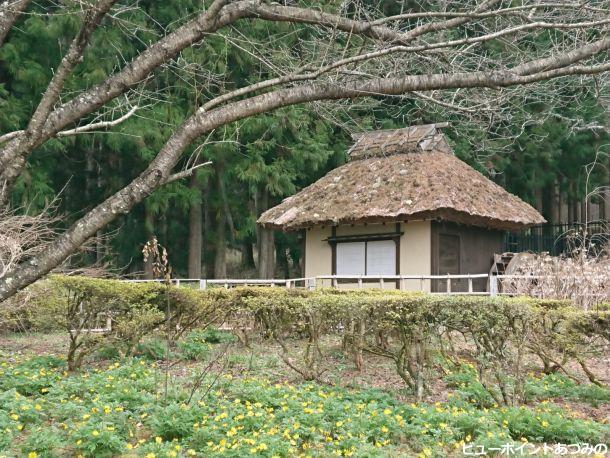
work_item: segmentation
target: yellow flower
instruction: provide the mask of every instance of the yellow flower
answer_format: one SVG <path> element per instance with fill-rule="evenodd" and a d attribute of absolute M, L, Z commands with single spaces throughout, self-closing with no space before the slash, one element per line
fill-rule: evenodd
<path fill-rule="evenodd" d="M 28 458 L 37 458 L 37 456 L 38 456 L 36 452 L 29 452 L 28 454 Z"/>
<path fill-rule="evenodd" d="M 542 421 L 542 427 L 546 428 L 547 427 L 549 426 L 549 423 L 546 421 Z"/>
<path fill-rule="evenodd" d="M 336 424 L 337 427 L 339 427 L 343 426 L 343 422 L 341 421 L 337 421 Z"/>
<path fill-rule="evenodd" d="M 148 453 L 146 456 L 146 458 L 155 458 L 156 455 L 153 453 Z"/>
<path fill-rule="evenodd" d="M 97 430 L 93 430 L 92 433 L 93 436 L 99 436 L 99 432 Z"/>
<path fill-rule="evenodd" d="M 39 411 L 43 408 L 39 405 L 41 404 L 36 404 L 35 406 L 35 410 Z"/>
<path fill-rule="evenodd" d="M 158 444 L 162 443 L 162 441 L 163 441 L 161 437 L 157 436 L 156 438 L 155 436 L 155 442 Z"/>
<path fill-rule="evenodd" d="M 387 433 L 389 430 L 386 426 L 382 426 L 381 430 L 383 433 Z"/>
<path fill-rule="evenodd" d="M 10 417 L 13 420 L 17 421 L 19 418 L 19 416 L 15 414 L 11 414 Z"/>
<path fill-rule="evenodd" d="M 386 415 L 390 415 L 392 412 L 389 408 L 385 408 L 387 409 L 384 409 L 383 413 Z"/>

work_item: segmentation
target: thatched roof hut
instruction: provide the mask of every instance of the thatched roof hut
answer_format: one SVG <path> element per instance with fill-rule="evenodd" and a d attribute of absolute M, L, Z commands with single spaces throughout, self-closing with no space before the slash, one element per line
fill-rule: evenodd
<path fill-rule="evenodd" d="M 315 226 L 434 219 L 504 230 L 515 230 L 545 222 L 544 218 L 532 207 L 490 180 L 455 156 L 435 124 L 391 130 L 382 130 L 356 135 L 354 144 L 349 151 L 349 161 L 298 193 L 286 199 L 279 205 L 263 213 L 258 221 L 264 227 L 289 231 Z"/>
<path fill-rule="evenodd" d="M 489 272 L 495 255 L 503 251 L 505 232 L 543 223 L 544 219 L 534 208 L 508 192 L 456 157 L 436 125 L 421 125 L 401 129 L 377 131 L 356 135 L 354 144 L 348 152 L 350 161 L 263 214 L 258 221 L 263 227 L 288 231 L 306 229 L 304 240 L 304 276 L 309 277 L 337 276 L 344 277 L 358 277 L 410 275 L 479 274 Z M 437 280 L 426 282 L 423 288 L 429 290 L 441 290 L 445 287 Z M 485 288 L 486 278 L 474 287 Z M 452 286 L 464 289 L 465 284 Z"/>

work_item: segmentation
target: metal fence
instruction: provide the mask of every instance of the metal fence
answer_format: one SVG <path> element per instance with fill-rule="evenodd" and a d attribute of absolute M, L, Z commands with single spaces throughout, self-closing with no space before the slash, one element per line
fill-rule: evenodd
<path fill-rule="evenodd" d="M 547 252 L 551 255 L 556 256 L 569 253 L 582 246 L 583 240 L 588 239 L 590 247 L 601 247 L 608 238 L 610 233 L 610 226 L 607 220 L 599 220 L 586 223 L 576 223 L 552 225 L 548 224 L 531 227 L 519 233 L 506 233 L 504 240 L 504 251 L 515 253 L 529 251 L 538 253 Z"/>

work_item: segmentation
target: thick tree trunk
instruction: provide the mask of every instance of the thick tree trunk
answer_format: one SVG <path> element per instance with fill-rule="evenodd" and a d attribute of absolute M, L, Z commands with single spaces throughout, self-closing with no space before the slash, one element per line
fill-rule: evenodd
<path fill-rule="evenodd" d="M 219 161 L 217 168 L 217 173 L 219 177 L 218 182 L 218 188 L 219 192 L 222 202 L 222 211 L 223 211 L 226 223 L 226 229 L 229 235 L 228 240 L 233 244 L 235 244 L 235 240 L 234 236 L 235 232 L 235 228 L 227 194 L 226 192 L 224 180 L 223 176 L 224 164 L 222 161 Z"/>
<path fill-rule="evenodd" d="M 543 189 L 539 187 L 534 190 L 534 195 L 535 207 L 541 214 L 544 213 L 543 194 Z"/>
<path fill-rule="evenodd" d="M 224 212 L 219 211 L 217 225 L 215 249 L 214 272 L 214 278 L 219 279 L 227 278 L 226 263 L 226 238 L 225 234 L 226 228 L 226 220 Z"/>
<path fill-rule="evenodd" d="M 562 224 L 566 216 L 564 210 L 564 197 L 561 186 L 561 182 L 559 181 L 556 186 L 557 198 L 556 203 L 556 207 L 555 212 L 557 216 L 557 224 Z"/>
<path fill-rule="evenodd" d="M 257 242 L 258 248 L 258 269 L 259 277 L 263 279 L 273 278 L 275 273 L 274 231 L 272 230 L 259 227 L 257 233 L 258 238 Z M 267 190 L 263 188 L 259 193 L 258 205 L 257 212 L 259 215 L 264 211 L 269 208 L 269 194 Z"/>
<path fill-rule="evenodd" d="M 243 243 L 242 252 L 242 262 L 243 266 L 247 269 L 255 269 L 256 265 L 254 255 L 254 244 L 257 240 L 258 228 L 257 226 L 255 229 L 255 235 L 253 236 L 248 235 Z M 252 219 L 256 221 L 257 213 L 257 196 L 255 191 L 253 198 L 249 199 L 248 204 L 249 215 Z"/>
<path fill-rule="evenodd" d="M 577 200 L 575 194 L 574 184 L 571 179 L 569 183 L 568 194 L 568 223 L 572 224 L 572 223 L 576 222 L 577 218 L 577 211 L 576 204 Z"/>
<path fill-rule="evenodd" d="M 553 183 L 548 190 L 549 191 L 548 196 L 549 201 L 547 206 L 548 212 L 548 219 L 551 224 L 560 224 L 560 204 L 559 191 L 557 183 Z"/>
<path fill-rule="evenodd" d="M 274 241 L 274 234 L 273 230 L 262 228 L 260 230 L 260 246 L 258 258 L 259 262 L 258 270 L 259 272 L 259 277 L 263 279 L 269 279 L 274 277 L 275 270 Z"/>
<path fill-rule="evenodd" d="M 210 237 L 213 232 L 212 224 L 213 222 L 213 212 L 210 205 L 210 201 L 209 197 L 211 192 L 212 180 L 207 179 L 203 187 L 202 203 L 203 207 L 203 228 L 202 251 L 203 258 L 202 261 L 202 273 L 207 278 L 213 278 L 213 264 L 211 258 L 213 252 L 213 248 Z"/>
<path fill-rule="evenodd" d="M 219 279 L 227 278 L 226 263 L 227 249 L 226 236 L 226 232 L 228 229 L 227 206 L 221 194 L 221 200 L 218 204 L 216 216 L 216 233 L 215 248 L 214 271 L 214 278 Z M 216 179 L 215 184 L 218 190 L 223 189 L 223 164 L 221 160 L 216 163 Z"/>
<path fill-rule="evenodd" d="M 189 227 L 188 250 L 188 277 L 198 279 L 202 278 L 202 257 L 203 235 L 203 216 L 201 199 L 199 197 L 191 202 L 189 209 Z M 190 187 L 193 192 L 199 191 L 200 187 L 196 173 L 190 178 Z"/>

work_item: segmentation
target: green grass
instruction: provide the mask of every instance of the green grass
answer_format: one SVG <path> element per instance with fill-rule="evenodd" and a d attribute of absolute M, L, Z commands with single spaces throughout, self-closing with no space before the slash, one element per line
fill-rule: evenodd
<path fill-rule="evenodd" d="M 210 390 L 208 382 L 188 400 L 192 390 L 196 364 L 189 366 L 193 372 L 172 378 L 167 401 L 163 397 L 164 374 L 153 362 L 135 359 L 118 361 L 102 368 L 89 369 L 77 374 L 66 374 L 64 359 L 53 357 L 14 358 L 5 355 L 0 362 L 0 455 L 52 457 L 79 455 L 97 457 L 126 455 L 151 457 L 182 456 L 362 456 L 459 456 L 464 442 L 496 447 L 509 442 L 599 443 L 607 441 L 610 431 L 608 425 L 581 418 L 564 408 L 543 399 L 561 397 L 607 401 L 608 390 L 577 385 L 556 376 L 528 380 L 528 391 L 537 401 L 535 405 L 514 408 L 486 407 L 476 400 L 476 377 L 468 370 L 456 371 L 453 375 L 455 390 L 451 391 L 447 402 L 415 405 L 403 402 L 390 393 L 373 389 L 348 389 L 309 383 L 296 384 L 271 382 L 260 376 L 235 378 L 229 374 L 221 375 Z"/>

